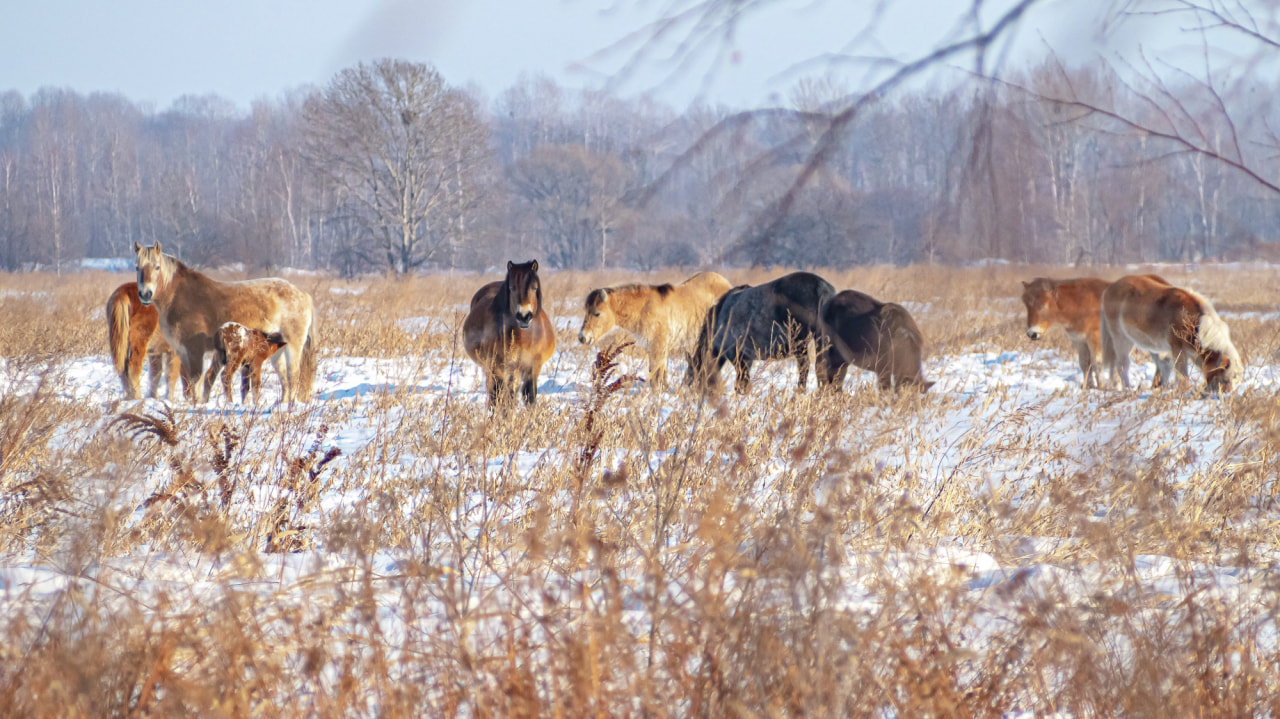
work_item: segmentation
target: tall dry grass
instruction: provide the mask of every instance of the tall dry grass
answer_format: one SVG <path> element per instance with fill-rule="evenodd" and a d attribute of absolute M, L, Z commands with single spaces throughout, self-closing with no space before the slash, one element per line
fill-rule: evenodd
<path fill-rule="evenodd" d="M 747 397 L 649 393 L 624 380 L 642 364 L 576 344 L 576 330 L 561 330 L 554 365 L 577 378 L 577 391 L 491 417 L 474 385 L 419 391 L 418 374 L 465 361 L 456 336 L 466 302 L 487 276 L 462 275 L 398 281 L 297 278 L 318 302 L 322 362 L 352 357 L 407 358 L 392 386 L 357 398 L 317 401 L 293 411 L 226 413 L 76 399 L 69 360 L 106 353 L 102 304 L 120 276 L 0 277 L 0 368 L 0 604 L 0 705 L 16 716 L 721 716 L 1268 715 L 1278 711 L 1276 621 L 1280 601 L 1276 483 L 1280 473 L 1280 421 L 1273 396 L 1258 389 L 1210 403 L 1174 393 L 1138 396 L 1075 390 L 1032 396 L 1010 387 L 894 396 L 852 387 L 841 395 L 793 392 L 788 364 L 784 391 L 757 385 Z M 908 304 L 929 341 L 929 358 L 1050 349 L 1070 368 L 1073 354 L 1060 332 L 1036 346 L 1024 338 L 1017 280 L 1066 269 L 912 267 L 822 272 L 836 284 Z M 1223 311 L 1274 313 L 1280 295 L 1264 270 L 1158 268 L 1162 274 L 1206 292 Z M 580 300 L 591 287 L 639 279 L 631 275 L 551 272 L 543 277 L 555 316 L 580 318 Z M 1247 366 L 1276 362 L 1275 321 L 1261 317 L 1229 321 Z M 760 282 L 781 272 L 729 272 L 735 282 Z M 657 282 L 683 278 L 671 270 L 640 279 Z"/>

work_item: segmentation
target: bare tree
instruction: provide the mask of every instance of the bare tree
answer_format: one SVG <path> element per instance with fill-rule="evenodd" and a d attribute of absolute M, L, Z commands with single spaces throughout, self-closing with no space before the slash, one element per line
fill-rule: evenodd
<path fill-rule="evenodd" d="M 450 261 L 453 250 L 448 233 L 434 231 L 433 225 L 448 227 L 453 220 L 442 215 L 487 155 L 487 132 L 474 105 L 462 92 L 450 88 L 435 70 L 426 65 L 387 58 L 340 71 L 324 89 L 311 97 L 304 106 L 305 153 L 312 168 L 341 190 L 356 218 L 377 241 L 376 250 L 389 270 L 403 274 L 426 263 Z M 375 259 L 374 252 L 358 246 L 351 249 L 372 263 Z"/>

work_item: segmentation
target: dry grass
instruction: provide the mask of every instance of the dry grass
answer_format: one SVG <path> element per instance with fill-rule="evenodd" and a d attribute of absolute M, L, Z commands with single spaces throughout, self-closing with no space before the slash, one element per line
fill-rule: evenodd
<path fill-rule="evenodd" d="M 420 374 L 463 360 L 456 333 L 468 298 L 488 277 L 465 275 L 391 282 L 297 278 L 318 302 L 323 358 L 403 358 L 388 390 L 316 403 L 292 412 L 195 413 L 154 403 L 123 407 L 74 397 L 66 359 L 106 354 L 101 305 L 121 276 L 0 277 L 0 501 L 1 705 L 17 716 L 264 716 L 999 716 L 1022 713 L 1256 715 L 1277 714 L 1280 528 L 1275 497 L 1280 469 L 1280 416 L 1273 396 L 1258 389 L 1211 403 L 1174 393 L 1138 396 L 1075 390 L 1031 397 L 1009 387 L 895 396 L 860 390 L 837 395 L 755 387 L 746 398 L 638 391 L 614 380 L 639 367 L 576 344 L 581 299 L 590 288 L 625 281 L 678 281 L 686 273 L 545 273 L 555 316 L 574 318 L 551 365 L 576 376 L 580 391 L 490 416 L 475 385 L 421 391 Z M 1075 273 L 1058 267 L 914 268 L 822 272 L 835 284 L 908 304 L 928 340 L 931 358 L 1051 348 L 1069 368 L 1071 349 L 1059 331 L 1039 346 L 1025 340 L 1017 280 Z M 1280 297 L 1268 270 L 1158 268 L 1160 273 L 1206 292 L 1223 312 L 1274 314 Z M 1276 321 L 1259 316 L 1228 320 L 1247 366 L 1277 362 Z M 734 282 L 760 282 L 781 272 L 729 272 Z"/>

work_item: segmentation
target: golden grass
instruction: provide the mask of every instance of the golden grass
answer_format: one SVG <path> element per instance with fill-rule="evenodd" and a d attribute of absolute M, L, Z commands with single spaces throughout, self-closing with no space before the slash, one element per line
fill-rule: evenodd
<path fill-rule="evenodd" d="M 1274 397 L 1261 389 L 1210 402 L 1171 392 L 1147 397 L 1075 389 L 1035 397 L 996 383 L 988 392 L 799 394 L 756 386 L 748 396 L 699 397 L 681 388 L 662 395 L 610 383 L 643 363 L 611 360 L 575 342 L 581 298 L 596 285 L 682 280 L 683 271 L 648 274 L 547 272 L 543 279 L 556 316 L 575 318 L 551 363 L 575 377 L 581 392 L 491 416 L 471 383 L 418 392 L 420 374 L 464 359 L 456 336 L 465 304 L 487 277 L 471 274 L 392 281 L 295 278 L 317 300 L 323 358 L 406 358 L 387 391 L 267 413 L 194 413 L 153 403 L 116 407 L 71 398 L 63 359 L 106 354 L 102 305 L 121 275 L 0 276 L 0 516 L 0 566 L 30 569 L 1 589 L 0 704 L 17 716 L 265 716 L 1001 716 L 1018 713 L 1259 715 L 1277 712 L 1280 527 L 1275 520 L 1280 422 Z M 1069 368 L 1071 349 L 1059 331 L 1037 346 L 1025 339 L 1017 281 L 1038 275 L 1074 276 L 1070 269 L 909 267 L 822 271 L 835 284 L 911 305 L 932 357 L 1052 349 Z M 1274 313 L 1280 297 L 1265 270 L 1158 268 L 1159 273 L 1202 290 L 1224 311 Z M 1247 366 L 1276 362 L 1275 320 L 1228 320 Z M 734 282 L 760 282 L 782 272 L 726 272 Z M 1152 582 L 1153 562 L 1172 567 Z"/>

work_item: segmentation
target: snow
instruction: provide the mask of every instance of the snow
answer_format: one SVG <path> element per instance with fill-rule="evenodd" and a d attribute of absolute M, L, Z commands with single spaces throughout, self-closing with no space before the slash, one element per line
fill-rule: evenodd
<path fill-rule="evenodd" d="M 1240 459 L 1232 453 L 1243 439 L 1222 428 L 1223 401 L 1187 398 L 1155 413 L 1132 411 L 1156 400 L 1150 393 L 1083 392 L 1074 360 L 1050 349 L 1032 348 L 1015 351 L 971 352 L 928 358 L 924 374 L 938 383 L 923 401 L 950 403 L 928 421 L 898 429 L 899 440 L 887 443 L 853 439 L 851 451 L 864 451 L 885 482 L 903 482 L 908 465 L 928 468 L 928 475 L 911 482 L 912 500 L 925 507 L 957 471 L 978 472 L 993 490 L 1008 491 L 1016 504 L 1048 472 L 1084 471 L 1096 465 L 1105 449 L 1125 442 L 1157 453 L 1177 438 L 1176 482 L 1186 482 L 1222 463 Z M 1268 602 L 1266 576 L 1277 559 L 1264 547 L 1255 552 L 1265 563 L 1251 568 L 1142 555 L 1136 558 L 1137 576 L 1122 576 L 1107 565 L 1085 562 L 1066 566 L 1051 558 L 1066 540 L 1048 537 L 1006 538 L 1018 558 L 1013 564 L 958 538 L 927 548 L 888 552 L 850 552 L 838 570 L 846 588 L 842 606 L 857 612 L 877 607 L 886 584 L 906 588 L 923 575 L 948 583 L 959 575 L 975 606 L 981 607 L 970 642 L 980 647 L 1013 604 L 1044 596 L 1084 604 L 1101 593 L 1139 590 L 1146 599 L 1181 595 L 1188 576 L 1241 607 Z M 339 464 L 367 463 L 389 476 L 420 477 L 435 473 L 446 485 L 466 471 L 509 478 L 512 490 L 498 497 L 471 491 L 457 507 L 455 521 L 473 541 L 495 523 L 511 523 L 534 511 L 538 496 L 529 483 L 540 467 L 566 465 L 572 458 L 560 447 L 535 448 L 488 459 L 479 467 L 468 457 L 425 455 L 404 447 L 397 458 L 381 456 L 384 424 L 396 422 L 396 410 L 376 411 L 367 402 L 442 398 L 480 408 L 485 402 L 481 372 L 465 358 L 437 351 L 411 357 L 387 358 L 322 356 L 311 413 L 328 423 L 323 449 L 340 448 Z M 101 585 L 142 597 L 182 589 L 193 603 L 215 593 L 231 571 L 217 561 L 198 556 L 177 556 L 145 550 L 102 562 L 88 578 L 73 576 L 30 555 L 0 568 L 0 612 L 37 604 L 73 586 Z M 341 553 L 314 546 L 298 553 L 262 555 L 260 572 L 237 585 L 243 591 L 323 604 L 314 587 L 315 576 L 351 566 Z M 72 358 L 57 367 L 57 396 L 102 409 L 104 422 L 118 406 L 120 383 L 105 356 Z M 576 347 L 560 353 L 545 367 L 539 386 L 540 400 L 557 412 L 578 412 L 589 384 L 587 353 Z M 468 601 L 475 607 L 511 608 L 519 588 L 498 581 L 503 558 L 490 557 L 464 574 L 477 590 Z M 316 525 L 379 501 L 366 486 L 326 486 L 308 522 Z M 752 394 L 792 395 L 795 367 L 788 361 L 756 369 Z M 764 512 L 789 499 L 776 489 L 794 466 L 760 466 L 755 507 Z M 203 408 L 175 405 L 179 413 L 265 416 L 290 410 L 268 405 L 258 408 L 216 399 Z M 379 622 L 389 637 L 407 631 L 396 591 L 388 586 L 379 597 Z M 1238 393 L 1275 392 L 1280 383 L 1280 366 L 1249 367 Z M 411 550 L 379 550 L 372 564 L 378 577 L 398 576 L 413 559 Z M 456 319 L 432 316 L 400 319 L 406 332 L 451 332 Z M 0 359 L 0 386 L 30 393 L 37 380 Z M 263 485 L 246 492 L 244 509 L 266 513 L 278 499 L 278 487 Z M 832 477 L 810 488 L 819 507 L 839 496 L 843 479 Z M 445 620 L 445 608 L 437 602 L 416 608 L 418 621 L 430 627 Z M 872 375 L 852 372 L 844 392 L 874 392 Z M 888 424 L 887 410 L 871 405 L 862 410 L 869 428 Z M 1276 629 L 1269 620 L 1255 632 L 1268 651 L 1275 651 Z M 644 375 L 644 361 L 624 356 L 621 371 Z M 397 510 L 412 516 L 431 498 L 425 493 Z M 672 456 L 672 449 L 653 450 L 646 461 L 655 468 Z M 623 602 L 634 613 L 645 604 L 636 588 Z M 274 401 L 279 386 L 264 375 L 264 402 Z M 1153 367 L 1138 362 L 1133 370 L 1148 385 Z M 622 459 L 606 449 L 600 465 L 614 467 Z M 271 439 L 264 429 L 249 439 L 265 449 Z M 557 328 L 572 332 L 578 319 L 558 318 Z M 642 580 L 623 576 L 623 586 L 639 587 Z M 673 360 L 670 375 L 683 376 L 681 363 Z M 927 456 L 910 455 L 911 446 L 926 448 Z M 706 457 L 730 467 L 733 457 Z M 670 411 L 656 415 L 659 425 L 670 420 Z M 459 569 L 442 557 L 440 570 Z M 159 406 L 153 399 L 138 408 Z"/>

